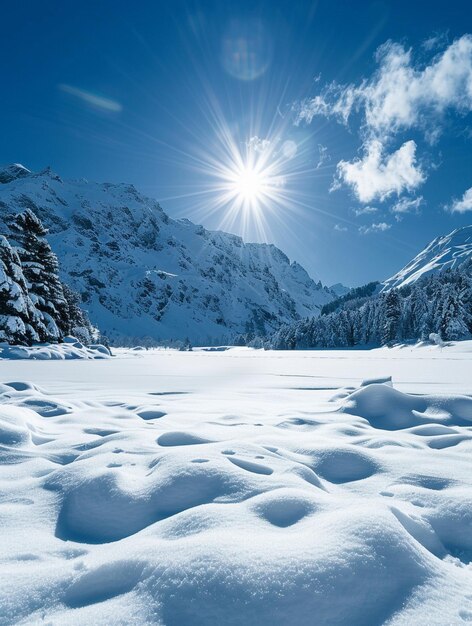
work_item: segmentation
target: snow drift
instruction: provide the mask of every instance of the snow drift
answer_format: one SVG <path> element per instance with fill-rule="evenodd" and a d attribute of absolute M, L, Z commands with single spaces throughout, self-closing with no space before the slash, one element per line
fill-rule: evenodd
<path fill-rule="evenodd" d="M 50 343 L 38 344 L 31 346 L 24 346 L 12 345 L 5 343 L 0 343 L 0 359 L 11 359 L 15 360 L 20 359 L 47 360 L 84 359 L 100 359 L 109 358 L 111 354 L 110 350 L 101 344 L 96 344 L 85 346 L 73 337 L 66 337 L 64 343 Z"/>
<path fill-rule="evenodd" d="M 307 357 L 236 350 L 221 352 L 119 351 L 117 358 L 98 364 L 26 364 L 31 377 L 47 366 L 63 377 L 60 385 L 51 378 L 55 393 L 32 382 L 12 381 L 0 385 L 0 472 L 2 528 L 1 543 L 0 620 L 2 624 L 58 623 L 63 624 L 232 624 L 237 625 L 286 624 L 458 624 L 471 618 L 470 575 L 472 552 L 472 506 L 470 470 L 472 398 L 465 395 L 415 395 L 398 391 L 386 377 L 339 392 L 338 400 L 328 401 L 335 390 L 326 385 L 326 372 L 342 353 L 324 354 L 320 377 L 306 372 Z M 392 354 L 403 360 L 423 358 L 423 370 L 433 362 L 415 352 L 378 351 L 386 367 Z M 238 372 L 225 382 L 228 367 Z M 169 387 L 178 375 L 179 385 Z"/>

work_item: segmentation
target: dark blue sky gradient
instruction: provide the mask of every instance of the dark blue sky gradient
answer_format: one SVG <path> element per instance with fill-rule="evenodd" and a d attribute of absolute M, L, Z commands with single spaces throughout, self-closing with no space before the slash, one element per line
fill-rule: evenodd
<path fill-rule="evenodd" d="M 292 103 L 316 93 L 320 85 L 331 81 L 356 82 L 375 71 L 374 52 L 388 38 L 420 50 L 422 41 L 435 34 L 446 34 L 449 42 L 472 30 L 472 12 L 469 1 L 309 1 L 191 2 L 139 2 L 98 0 L 75 3 L 22 1 L 3 5 L 0 29 L 1 96 L 0 101 L 0 163 L 20 162 L 34 171 L 50 165 L 61 177 L 132 183 L 143 192 L 158 199 L 170 216 L 185 217 L 216 229 L 224 217 L 217 212 L 206 212 L 197 193 L 206 183 L 206 172 L 195 167 L 194 155 L 212 151 L 219 132 L 214 111 L 239 146 L 253 135 L 270 136 L 274 123 L 283 124 L 283 140 L 289 139 L 304 147 L 299 156 L 300 175 L 296 177 L 297 194 L 303 194 L 304 209 L 282 208 L 266 216 L 269 239 L 327 284 L 340 281 L 353 286 L 393 274 L 433 237 L 469 223 L 471 214 L 451 215 L 442 208 L 472 185 L 471 115 L 449 119 L 438 143 L 431 147 L 417 130 L 403 134 L 393 148 L 412 138 L 418 143 L 418 158 L 435 166 L 418 192 L 426 199 L 420 215 L 407 215 L 397 223 L 387 209 L 393 200 L 385 202 L 375 221 L 385 221 L 392 225 L 388 232 L 360 235 L 357 227 L 372 223 L 372 215 L 356 218 L 352 210 L 360 205 L 347 187 L 329 193 L 338 160 L 353 160 L 361 145 L 355 118 L 348 129 L 332 120 L 317 118 L 309 125 L 293 126 L 290 115 Z M 223 44 L 235 28 L 241 33 L 262 38 L 254 66 L 231 67 Z M 71 92 L 71 88 L 105 100 L 106 106 L 96 106 Z M 320 144 L 326 147 L 331 160 L 316 170 Z M 333 227 L 341 223 L 349 230 L 340 232 Z M 258 238 L 249 228 L 248 238 Z M 233 232 L 242 233 L 236 222 Z"/>

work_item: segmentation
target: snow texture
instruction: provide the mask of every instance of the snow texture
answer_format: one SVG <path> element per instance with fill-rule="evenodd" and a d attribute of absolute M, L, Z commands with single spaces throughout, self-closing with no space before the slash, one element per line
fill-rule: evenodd
<path fill-rule="evenodd" d="M 30 208 L 50 231 L 48 239 L 59 260 L 61 279 L 79 293 L 93 323 L 117 345 L 143 343 L 150 344 L 165 340 L 189 338 L 193 344 L 226 343 L 240 333 L 261 336 L 274 331 L 283 323 L 318 314 L 320 307 L 335 298 L 335 293 L 313 281 L 301 265 L 288 259 L 275 245 L 244 243 L 240 237 L 222 232 L 211 232 L 186 220 L 171 220 L 156 201 L 142 195 L 132 185 L 89 182 L 85 180 L 65 181 L 49 169 L 36 174 L 16 165 L 0 170 L 0 219 Z"/>
<path fill-rule="evenodd" d="M 116 357 L 103 362 L 0 362 L 0 467 L 1 562 L 0 595 L 0 624 L 114 625 L 118 624 L 231 625 L 427 625 L 462 624 L 472 619 L 472 481 L 469 462 L 472 449 L 472 341 L 445 346 L 383 349 L 370 351 L 274 352 L 235 348 L 222 351 L 118 350 Z"/>

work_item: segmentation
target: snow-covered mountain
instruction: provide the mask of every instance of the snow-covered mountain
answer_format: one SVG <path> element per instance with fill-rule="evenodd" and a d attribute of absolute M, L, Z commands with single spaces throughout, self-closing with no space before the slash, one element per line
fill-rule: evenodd
<path fill-rule="evenodd" d="M 344 284 L 340 283 L 336 283 L 336 284 L 330 286 L 329 289 L 336 294 L 337 298 L 345 295 L 351 291 L 351 288 L 344 285 Z"/>
<path fill-rule="evenodd" d="M 472 255 L 472 225 L 456 229 L 446 236 L 439 237 L 435 239 L 421 252 L 401 270 L 383 283 L 383 292 L 393 288 L 398 288 L 414 282 L 423 276 L 449 268 L 455 267 L 463 262 Z"/>
<path fill-rule="evenodd" d="M 254 332 L 259 335 L 274 331 L 281 324 L 307 316 L 317 315 L 321 306 L 336 297 L 332 291 L 313 281 L 301 265 L 291 261 L 275 245 L 244 243 L 240 237 L 222 232 L 212 232 L 187 220 L 170 219 L 156 201 L 140 194 L 133 185 L 89 182 L 85 180 L 65 181 L 49 169 L 34 174 L 17 163 L 0 170 L 0 214 L 1 218 L 28 208 L 32 209 L 50 230 L 49 240 L 60 261 L 62 278 L 80 293 L 91 318 L 114 343 L 188 338 L 196 343 L 230 340 L 237 333 Z"/>

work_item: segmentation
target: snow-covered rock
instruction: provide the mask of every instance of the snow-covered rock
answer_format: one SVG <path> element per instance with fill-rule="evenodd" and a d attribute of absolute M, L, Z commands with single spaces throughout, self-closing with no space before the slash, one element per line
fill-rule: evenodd
<path fill-rule="evenodd" d="M 318 314 L 320 307 L 335 297 L 333 292 L 312 280 L 302 266 L 289 260 L 275 245 L 244 243 L 240 237 L 222 232 L 211 232 L 187 220 L 174 220 L 168 217 L 156 201 L 142 195 L 131 185 L 88 182 L 84 180 L 64 181 L 49 169 L 34 174 L 19 164 L 0 169 L 0 218 L 30 207 L 50 230 L 49 240 L 60 261 L 62 279 L 80 294 L 93 322 L 115 343 L 132 343 L 189 338 L 194 344 L 230 340 L 235 334 L 251 332 L 260 335 L 273 331 L 283 323 Z"/>
<path fill-rule="evenodd" d="M 88 346 L 83 346 L 77 339 L 68 337 L 69 341 L 55 344 L 50 343 L 46 343 L 30 346 L 10 345 L 6 343 L 0 343 L 0 359 L 7 359 L 14 360 L 23 359 L 42 360 L 97 359 L 109 358 L 111 354 L 108 348 L 100 344 L 96 344 Z M 74 341 L 69 340 L 74 339 Z"/>
<path fill-rule="evenodd" d="M 456 267 L 472 256 L 472 225 L 456 229 L 446 236 L 439 237 L 435 239 L 421 252 L 401 270 L 383 283 L 383 292 L 393 288 L 399 288 L 412 283 L 424 276 L 434 272 L 439 272 L 448 268 L 452 268 Z"/>

